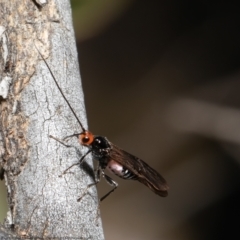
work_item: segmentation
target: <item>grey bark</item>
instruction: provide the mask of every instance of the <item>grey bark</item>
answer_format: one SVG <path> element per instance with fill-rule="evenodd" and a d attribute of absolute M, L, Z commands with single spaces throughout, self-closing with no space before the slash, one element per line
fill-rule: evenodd
<path fill-rule="evenodd" d="M 96 188 L 89 189 L 87 194 L 77 203 L 77 198 L 82 195 L 88 184 L 94 182 L 92 159 L 87 157 L 82 167 L 75 166 L 66 174 L 62 177 L 58 177 L 68 166 L 77 162 L 87 150 L 78 144 L 77 139 L 71 139 L 68 143 L 74 147 L 67 148 L 49 137 L 49 134 L 59 138 L 81 131 L 80 127 L 57 88 L 46 65 L 36 50 L 35 44 L 46 60 L 70 103 L 75 110 L 85 128 L 87 128 L 77 57 L 69 0 L 36 1 L 2 0 L 1 5 L 0 25 L 1 49 L 0 53 L 2 89 L 0 107 L 0 163 L 5 170 L 4 177 L 8 193 L 9 212 L 5 222 L 6 228 L 12 228 L 15 234 L 19 236 L 49 238 L 61 238 L 65 237 L 80 239 L 104 239 L 101 222 L 98 211 L 98 200 Z"/>

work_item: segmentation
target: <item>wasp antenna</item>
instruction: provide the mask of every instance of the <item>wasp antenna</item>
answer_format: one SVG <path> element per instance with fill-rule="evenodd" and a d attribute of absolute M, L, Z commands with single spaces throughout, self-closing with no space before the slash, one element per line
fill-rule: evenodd
<path fill-rule="evenodd" d="M 47 62 L 44 58 L 43 56 L 35 44 L 34 42 L 35 47 L 37 50 L 42 59 L 45 63 L 55 83 L 60 92 L 70 109 L 80 125 L 84 133 L 86 130 L 83 126 L 81 122 L 77 116 L 75 112 L 68 101 L 59 85 L 50 67 Z"/>

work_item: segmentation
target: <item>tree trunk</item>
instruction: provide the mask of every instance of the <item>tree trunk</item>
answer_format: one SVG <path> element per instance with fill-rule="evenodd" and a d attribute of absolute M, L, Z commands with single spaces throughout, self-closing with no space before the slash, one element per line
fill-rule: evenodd
<path fill-rule="evenodd" d="M 85 162 L 82 166 L 75 166 L 66 174 L 61 177 L 58 176 L 70 165 L 77 162 L 86 151 L 84 147 L 79 146 L 77 139 L 71 139 L 67 144 L 72 144 L 72 148 L 67 148 L 53 139 L 49 138 L 49 134 L 61 138 L 74 133 L 78 133 L 82 130 L 57 88 L 47 67 L 37 50 L 37 48 L 46 60 L 66 97 L 80 119 L 84 127 L 87 128 L 80 78 L 78 67 L 77 54 L 72 24 L 70 4 L 68 0 L 37 0 L 33 1 L 27 0 L 2 0 L 0 6 L 1 11 L 0 20 L 0 39 L 1 47 L 0 51 L 1 71 L 0 95 L 2 96 L 0 104 L 0 162 L 5 171 L 4 176 L 8 194 L 9 211 L 5 223 L 6 228 L 11 228 L 19 236 L 49 238 L 58 237 L 56 238 L 70 237 L 80 239 L 104 239 L 101 223 L 98 213 L 98 200 L 96 188 L 90 188 L 85 196 L 77 203 L 77 198 L 82 195 L 88 184 L 94 182 L 94 176 L 92 168 L 92 160 L 86 157 Z"/>

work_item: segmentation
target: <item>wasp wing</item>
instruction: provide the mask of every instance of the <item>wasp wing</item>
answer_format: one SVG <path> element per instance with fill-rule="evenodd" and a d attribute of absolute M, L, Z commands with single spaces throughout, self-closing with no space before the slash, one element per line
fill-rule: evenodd
<path fill-rule="evenodd" d="M 152 168 L 146 163 L 142 160 L 135 156 L 130 154 L 111 143 L 112 150 L 109 153 L 110 160 L 111 159 L 117 162 L 126 168 L 134 174 L 137 178 L 137 180 L 145 185 L 157 194 L 163 197 L 165 197 L 169 194 L 167 192 L 169 188 L 167 184 L 165 179 L 156 171 Z"/>

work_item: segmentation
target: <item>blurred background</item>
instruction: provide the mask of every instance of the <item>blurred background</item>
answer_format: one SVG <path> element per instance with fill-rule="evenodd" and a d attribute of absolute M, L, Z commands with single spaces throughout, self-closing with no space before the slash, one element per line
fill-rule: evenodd
<path fill-rule="evenodd" d="M 112 142 L 129 152 L 141 158 L 165 177 L 170 187 L 169 196 L 164 199 L 156 195 L 143 185 L 134 181 L 126 181 L 113 177 L 119 184 L 118 189 L 101 203 L 101 213 L 106 240 L 120 240 L 124 239 L 139 240 L 206 240 L 239 239 L 240 195 L 240 80 L 240 18 L 239 9 L 234 1 L 202 1 L 174 0 L 170 1 L 120 0 L 73 0 L 72 4 L 82 80 L 85 96 L 89 127 L 93 133 L 105 136 Z M 3 206 L 6 202 L 4 194 L 5 188 L 1 186 L 1 199 L 0 215 L 2 221 L 6 211 Z M 111 188 L 102 180 L 99 186 L 99 196 L 103 195 Z"/>

